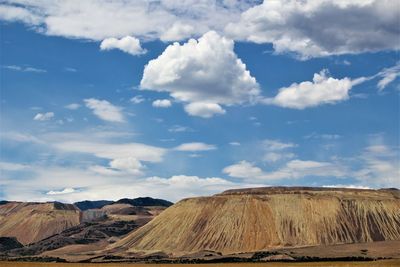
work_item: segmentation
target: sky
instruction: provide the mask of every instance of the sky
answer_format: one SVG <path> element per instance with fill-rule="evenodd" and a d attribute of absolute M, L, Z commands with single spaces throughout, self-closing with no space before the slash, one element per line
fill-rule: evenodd
<path fill-rule="evenodd" d="M 280 1 L 188 0 L 181 1 L 165 0 L 82 0 L 1 0 L 0 5 L 0 199 L 26 201 L 73 201 L 130 198 L 148 196 L 177 201 L 182 198 L 214 194 L 232 188 L 267 186 L 310 186 L 372 188 L 400 187 L 399 97 L 400 93 L 400 4 L 389 0 L 284 0 Z"/>

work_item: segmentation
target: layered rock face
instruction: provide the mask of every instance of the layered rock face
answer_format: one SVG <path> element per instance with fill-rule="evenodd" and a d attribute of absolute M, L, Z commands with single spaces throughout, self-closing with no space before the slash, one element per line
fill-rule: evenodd
<path fill-rule="evenodd" d="M 25 245 L 30 244 L 59 233 L 66 229 L 79 224 L 80 222 L 80 210 L 73 205 L 54 202 L 55 203 L 31 203 L 9 202 L 0 206 L 0 236 L 7 237 L 16 237 L 19 242 Z"/>
<path fill-rule="evenodd" d="M 400 192 L 395 189 L 367 190 L 316 188 L 295 188 L 274 187 L 252 189 L 230 190 L 214 196 L 185 199 L 173 205 L 147 224 L 111 246 L 111 250 L 128 252 L 145 251 L 162 251 L 176 255 L 205 250 L 217 251 L 225 254 L 232 253 L 257 251 L 274 248 L 365 242 L 395 240 L 400 240 Z"/>

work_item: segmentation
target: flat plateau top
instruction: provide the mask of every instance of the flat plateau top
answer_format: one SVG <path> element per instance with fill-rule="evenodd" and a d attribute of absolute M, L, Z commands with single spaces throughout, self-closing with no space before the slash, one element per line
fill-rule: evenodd
<path fill-rule="evenodd" d="M 377 196 L 387 196 L 395 198 L 400 198 L 400 190 L 395 188 L 375 189 L 365 189 L 343 188 L 317 187 L 260 187 L 258 188 L 253 188 L 233 189 L 225 191 L 214 196 L 218 196 L 239 195 L 264 195 L 287 194 L 306 194 L 317 195 L 321 194 L 348 195 L 354 195 Z"/>

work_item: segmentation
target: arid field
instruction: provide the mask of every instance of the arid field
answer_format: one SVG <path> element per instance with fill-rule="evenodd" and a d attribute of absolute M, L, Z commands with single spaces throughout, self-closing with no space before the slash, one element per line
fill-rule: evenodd
<path fill-rule="evenodd" d="M 309 267 L 307 266 L 314 267 L 320 266 L 327 267 L 362 267 L 366 266 L 383 267 L 395 267 L 400 266 L 400 260 L 384 260 L 382 261 L 358 262 L 316 262 L 294 263 L 288 263 L 284 262 L 276 263 L 228 263 L 206 264 L 131 264 L 127 263 L 117 264 L 106 264 L 102 263 L 98 264 L 76 263 L 43 263 L 21 262 L 0 262 L 1 267 L 47 267 L 161 267 L 165 266 L 170 267 L 177 267 L 189 266 L 193 267 L 197 266 L 206 267 L 224 267 L 233 266 L 256 267 Z"/>

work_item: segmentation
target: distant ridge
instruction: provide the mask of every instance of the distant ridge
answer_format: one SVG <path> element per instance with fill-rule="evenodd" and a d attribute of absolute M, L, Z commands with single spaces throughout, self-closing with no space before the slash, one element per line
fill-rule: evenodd
<path fill-rule="evenodd" d="M 84 211 L 90 209 L 99 209 L 103 207 L 104 206 L 114 203 L 114 201 L 104 200 L 99 200 L 95 201 L 85 200 L 86 201 L 81 201 L 73 203 L 81 210 Z"/>
<path fill-rule="evenodd" d="M 173 203 L 169 201 L 161 199 L 156 199 L 149 197 L 141 197 L 133 199 L 124 198 L 117 201 L 116 202 L 116 203 L 123 204 L 129 204 L 135 206 L 159 206 L 168 207 L 172 205 L 173 205 Z"/>
<path fill-rule="evenodd" d="M 93 200 L 95 201 L 88 200 L 76 202 L 73 204 L 78 207 L 80 210 L 85 211 L 89 209 L 100 209 L 104 207 L 105 206 L 115 204 L 128 204 L 134 206 L 139 206 L 148 207 L 155 206 L 168 207 L 172 205 L 173 205 L 173 203 L 169 201 L 161 199 L 157 199 L 149 197 L 141 197 L 132 199 L 127 198 L 123 198 L 117 201 L 103 200 Z"/>

